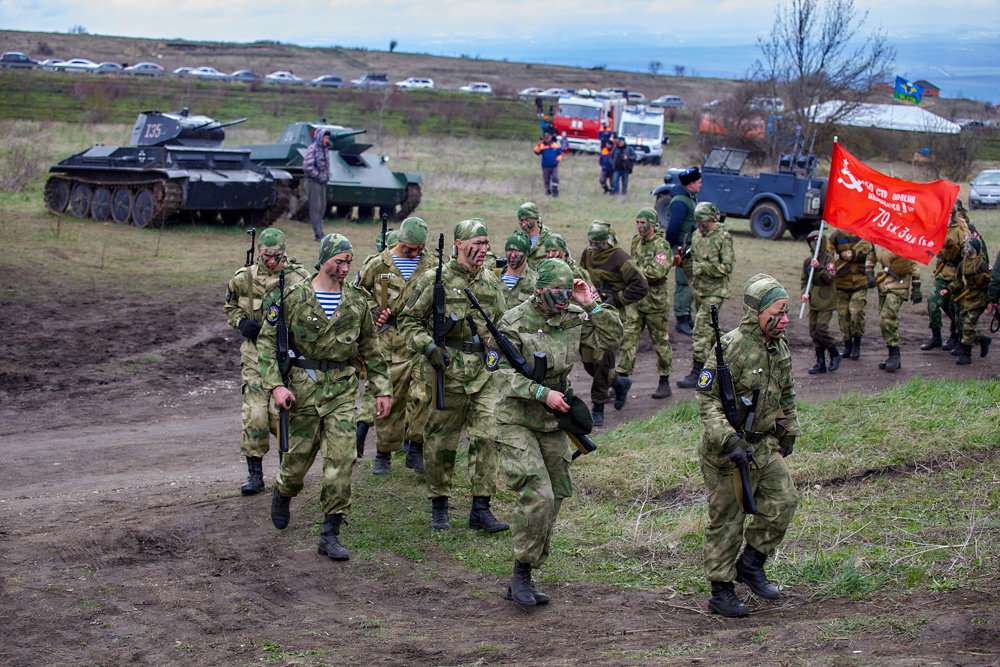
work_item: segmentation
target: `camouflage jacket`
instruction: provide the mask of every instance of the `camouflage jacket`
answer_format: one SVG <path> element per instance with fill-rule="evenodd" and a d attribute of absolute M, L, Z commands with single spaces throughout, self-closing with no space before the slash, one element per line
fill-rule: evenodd
<path fill-rule="evenodd" d="M 987 290 L 991 281 L 993 268 L 988 263 L 986 257 L 980 255 L 973 258 L 966 257 L 962 259 L 957 268 L 956 275 L 948 286 L 949 291 L 959 308 L 963 310 L 973 310 L 987 307 Z"/>
<path fill-rule="evenodd" d="M 529 300 L 506 312 L 500 320 L 498 328 L 531 364 L 536 352 L 545 353 L 547 362 L 547 369 L 543 385 L 564 392 L 570 388 L 569 377 L 575 362 L 583 349 L 590 349 L 599 357 L 602 350 L 617 348 L 623 334 L 623 326 L 615 311 L 593 302 L 584 309 L 573 301 L 562 313 L 549 313 L 544 310 L 539 299 L 534 295 Z M 503 357 L 497 374 L 498 399 L 496 407 L 497 423 L 520 425 L 538 431 L 558 431 L 558 419 L 545 410 L 544 402 L 549 390 L 514 370 Z"/>
<path fill-rule="evenodd" d="M 379 334 L 384 353 L 395 362 L 411 359 L 413 355 L 398 329 L 398 317 L 423 273 L 436 267 L 436 261 L 432 254 L 425 251 L 410 278 L 405 279 L 393 260 L 389 248 L 368 258 L 359 272 L 357 281 L 369 294 L 369 309 L 380 309 L 387 307 L 391 310 L 388 329 Z"/>
<path fill-rule="evenodd" d="M 773 433 L 776 420 L 783 418 L 787 419 L 786 433 L 797 436 L 800 432 L 795 402 L 794 383 L 789 347 L 786 338 L 767 339 L 761 330 L 755 314 L 747 314 L 738 327 L 722 336 L 723 356 L 730 369 L 735 396 L 751 398 L 753 386 L 759 387 L 760 391 L 753 429 L 755 433 Z M 696 395 L 704 430 L 699 448 L 700 455 L 718 467 L 731 466 L 727 458 L 726 442 L 735 432 L 727 420 L 719 396 L 719 383 L 716 374 L 717 365 L 714 345 L 698 381 Z M 776 447 L 777 439 L 769 438 L 756 445 Z"/>
<path fill-rule="evenodd" d="M 529 299 L 535 292 L 535 286 L 536 274 L 530 265 L 524 268 L 515 286 L 511 289 L 507 289 L 502 277 L 506 270 L 496 268 L 495 272 L 505 290 L 505 300 L 507 309 L 511 309 Z"/>
<path fill-rule="evenodd" d="M 637 311 L 645 313 L 666 313 L 669 306 L 669 292 L 667 282 L 668 275 L 673 263 L 673 254 L 665 239 L 657 233 L 650 239 L 645 239 L 638 234 L 633 237 L 630 252 L 633 260 L 646 280 L 649 287 L 648 295 L 635 304 Z"/>
<path fill-rule="evenodd" d="M 988 302 L 997 303 L 1000 299 L 1000 254 L 999 252 L 994 263 L 990 280 L 987 291 L 987 298 Z"/>
<path fill-rule="evenodd" d="M 832 311 L 837 309 L 837 294 L 834 286 L 835 274 L 835 264 L 833 256 L 824 245 L 817 258 L 820 264 L 813 273 L 812 284 L 810 288 L 808 304 L 811 311 L 820 312 Z M 805 293 L 809 275 L 812 256 L 804 260 L 800 288 Z"/>
<path fill-rule="evenodd" d="M 970 235 L 970 230 L 960 215 L 953 215 L 950 219 L 942 249 L 937 253 L 934 276 L 942 279 L 947 282 L 955 280 L 959 263 L 963 261 L 963 253 L 962 244 Z"/>
<path fill-rule="evenodd" d="M 866 261 L 866 271 L 872 271 L 880 282 L 877 286 L 880 293 L 895 289 L 908 290 L 912 285 L 919 290 L 920 283 L 920 265 L 915 261 L 900 256 L 885 248 L 869 243 L 870 248 Z M 899 278 L 894 277 L 884 270 L 886 267 Z M 876 262 L 883 267 L 876 271 Z M 885 278 L 880 278 L 883 273 Z"/>
<path fill-rule="evenodd" d="M 505 287 L 493 271 L 482 268 L 473 273 L 453 259 L 442 268 L 442 281 L 445 287 L 445 318 L 449 320 L 453 314 L 457 322 L 446 337 L 451 361 L 445 372 L 445 390 L 454 393 L 478 393 L 492 380 L 492 374 L 486 369 L 483 352 L 466 352 L 452 346 L 472 342 L 473 335 L 465 315 L 471 315 L 481 340 L 486 341 L 487 332 L 479 314 L 471 307 L 463 290 L 467 287 L 475 294 L 481 305 L 495 323 L 506 309 Z M 433 291 L 436 271 L 424 272 L 398 318 L 400 331 L 413 351 L 422 355 L 433 338 Z"/>
<path fill-rule="evenodd" d="M 551 233 L 551 229 L 539 222 L 540 231 L 539 236 L 532 246 L 527 256 L 528 265 L 532 270 L 536 269 L 539 263 L 546 258 L 545 241 Z"/>
<path fill-rule="evenodd" d="M 339 366 L 324 370 L 308 370 L 294 366 L 290 369 L 288 386 L 296 398 L 294 409 L 314 407 L 320 416 L 324 416 L 345 400 L 355 401 L 358 386 L 356 355 L 364 359 L 368 382 L 372 382 L 376 396 L 391 395 L 388 367 L 378 339 L 368 305 L 369 294 L 364 289 L 351 284 L 344 284 L 340 304 L 329 319 L 316 297 L 310 280 L 286 288 L 284 298 L 284 317 L 289 333 L 290 348 L 300 357 L 309 360 L 336 362 Z M 271 297 L 258 343 L 260 368 L 264 388 L 269 392 L 282 383 L 277 361 L 275 324 L 280 313 L 276 294 Z"/>
<path fill-rule="evenodd" d="M 262 266 L 259 261 L 250 266 L 239 269 L 228 283 L 224 309 L 229 325 L 238 329 L 239 322 L 245 318 L 252 319 L 263 325 L 266 299 L 278 286 L 279 272 L 272 273 Z M 288 259 L 284 267 L 286 288 L 309 278 L 308 272 L 293 260 Z M 256 366 L 258 353 L 256 340 L 244 338 L 241 347 L 241 364 L 249 363 Z"/>
<path fill-rule="evenodd" d="M 717 223 L 715 228 L 705 236 L 699 231 L 692 235 L 692 255 L 691 288 L 700 298 L 711 296 L 726 298 L 730 296 L 730 277 L 735 264 L 735 258 L 732 237 L 721 223 Z"/>
<path fill-rule="evenodd" d="M 600 295 L 602 303 L 606 303 L 620 309 L 645 297 L 649 290 L 648 283 L 628 253 L 616 245 L 610 248 L 595 252 L 589 247 L 584 250 L 579 263 L 581 267 L 587 271 Z"/>
<path fill-rule="evenodd" d="M 834 229 L 827 241 L 827 249 L 835 257 L 835 275 L 834 286 L 839 290 L 854 291 L 860 289 L 867 289 L 867 282 L 865 267 L 867 257 L 872 243 L 838 229 Z M 843 258 L 843 253 L 847 253 L 847 258 Z"/>

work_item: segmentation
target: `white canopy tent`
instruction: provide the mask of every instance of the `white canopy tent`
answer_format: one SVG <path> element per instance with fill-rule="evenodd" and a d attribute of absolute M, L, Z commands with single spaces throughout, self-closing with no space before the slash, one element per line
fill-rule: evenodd
<path fill-rule="evenodd" d="M 864 103 L 856 106 L 832 122 L 839 125 L 920 132 L 955 134 L 959 133 L 961 128 L 958 124 L 945 119 L 917 106 L 889 104 L 874 104 Z M 840 112 L 845 102 L 835 100 L 808 107 L 806 116 L 813 118 L 815 123 L 824 123 Z"/>

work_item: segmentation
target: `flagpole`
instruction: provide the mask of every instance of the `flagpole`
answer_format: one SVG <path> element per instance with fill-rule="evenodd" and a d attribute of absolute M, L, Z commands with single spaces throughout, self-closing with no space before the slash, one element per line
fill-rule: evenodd
<path fill-rule="evenodd" d="M 821 219 L 821 223 L 819 229 L 819 234 L 817 238 L 816 246 L 814 251 L 813 260 L 817 260 L 823 237 L 823 229 L 826 221 Z M 815 270 L 815 266 L 811 266 L 805 290 L 803 294 L 809 294 L 813 280 Z M 800 308 L 799 319 L 802 319 L 807 301 L 803 301 Z"/>

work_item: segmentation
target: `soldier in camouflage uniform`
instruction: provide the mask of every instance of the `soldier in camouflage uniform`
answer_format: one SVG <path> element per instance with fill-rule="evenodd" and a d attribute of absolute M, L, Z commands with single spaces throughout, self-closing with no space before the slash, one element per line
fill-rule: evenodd
<path fill-rule="evenodd" d="M 927 351 L 939 348 L 949 351 L 955 349 L 959 342 L 958 328 L 959 315 L 956 311 L 954 302 L 947 291 L 948 285 L 956 279 L 958 265 L 963 259 L 963 242 L 971 236 L 965 212 L 960 200 L 956 199 L 947 229 L 946 236 L 941 249 L 936 255 L 936 262 L 933 275 L 934 279 L 927 301 L 931 338 L 920 346 L 921 350 Z M 942 312 L 950 319 L 950 335 L 946 343 L 942 343 L 941 333 L 942 325 Z"/>
<path fill-rule="evenodd" d="M 617 370 L 618 375 L 630 376 L 634 367 L 640 337 L 644 328 L 648 328 L 653 347 L 657 357 L 658 386 L 651 398 L 664 399 L 672 394 L 669 380 L 672 364 L 672 349 L 668 338 L 670 297 L 667 281 L 672 264 L 673 254 L 664 238 L 657 234 L 657 214 L 652 208 L 643 208 L 637 214 L 635 222 L 638 234 L 633 237 L 630 254 L 649 285 L 649 293 L 638 302 L 626 306 L 623 317 L 624 330 Z"/>
<path fill-rule="evenodd" d="M 827 373 L 826 354 L 830 356 L 829 371 L 834 372 L 840 367 L 841 355 L 829 330 L 829 324 L 837 307 L 837 294 L 833 283 L 836 271 L 834 258 L 820 234 L 819 230 L 813 230 L 806 237 L 812 254 L 804 261 L 801 281 L 802 303 L 809 303 L 809 332 L 815 348 L 817 363 L 808 370 L 809 374 Z M 808 292 L 805 291 L 812 271 L 812 281 Z M 820 249 L 818 254 L 813 258 L 818 243 Z"/>
<path fill-rule="evenodd" d="M 521 229 L 529 239 L 531 244 L 527 259 L 528 265 L 533 271 L 542 260 L 546 258 L 545 244 L 548 236 L 552 233 L 550 229 L 541 223 L 537 205 L 532 202 L 525 202 L 518 209 L 518 221 Z"/>
<path fill-rule="evenodd" d="M 259 357 L 264 389 L 270 392 L 278 406 L 288 406 L 288 452 L 284 454 L 275 482 L 270 516 L 276 528 L 285 529 L 290 519 L 290 499 L 302 492 L 303 479 L 318 454 L 322 456 L 323 478 L 319 500 L 325 518 L 317 552 L 334 560 L 347 560 L 350 553 L 338 542 L 342 520 L 351 503 L 351 477 L 356 456 L 355 439 L 355 399 L 359 390 L 355 355 L 365 360 L 367 376 L 376 396 L 376 417 L 384 417 L 391 409 L 389 374 L 369 309 L 369 296 L 363 288 L 344 282 L 353 259 L 353 249 L 347 238 L 339 234 L 329 234 L 322 239 L 315 273 L 311 279 L 286 288 L 283 295 L 273 295 L 260 336 Z M 279 368 L 276 345 L 276 324 L 282 316 L 288 328 L 289 348 L 295 352 L 285 387 Z"/>
<path fill-rule="evenodd" d="M 961 349 L 956 363 L 960 365 L 971 364 L 971 347 L 978 344 L 980 348 L 980 357 L 985 357 L 988 353 L 991 337 L 977 332 L 977 324 L 980 317 L 986 309 L 988 301 L 987 292 L 991 279 L 993 269 L 983 254 L 983 242 L 977 238 L 967 238 L 963 244 L 963 258 L 957 268 L 955 277 L 947 287 L 942 289 L 941 297 L 952 295 L 960 312 L 961 339 L 959 345 Z"/>
<path fill-rule="evenodd" d="M 573 494 L 570 467 L 572 451 L 567 435 L 558 428 L 558 417 L 547 411 L 545 407 L 560 413 L 568 412 L 572 398 L 569 376 L 582 347 L 605 349 L 614 346 L 621 337 L 622 326 L 614 310 L 602 307 L 592 299 L 590 286 L 583 280 L 574 277 L 568 265 L 557 259 L 547 259 L 540 263 L 532 298 L 502 315 L 498 327 L 526 359 L 533 359 L 536 352 L 546 354 L 547 370 L 543 383 L 539 384 L 517 372 L 502 358 L 497 376 L 498 398 L 496 405 L 497 435 L 507 485 L 517 496 L 512 535 L 515 562 L 506 597 L 526 606 L 548 603 L 550 597 L 536 590 L 531 581 L 531 569 L 540 567 L 547 559 L 553 529 L 563 500 Z"/>
<path fill-rule="evenodd" d="M 708 517 L 703 539 L 706 575 L 711 584 L 710 611 L 729 617 L 747 616 L 749 608 L 736 597 L 733 580 L 747 584 L 756 595 L 769 599 L 780 598 L 778 590 L 767 580 L 763 567 L 765 560 L 780 544 L 793 517 L 799 496 L 784 459 L 792 454 L 796 437 L 799 433 L 790 350 L 783 331 L 788 321 L 788 295 L 782 286 L 768 274 L 755 274 L 744 285 L 744 315 L 737 329 L 727 332 L 721 340 L 725 360 L 730 369 L 735 396 L 751 398 L 754 387 L 760 390 L 752 432 L 741 438 L 727 420 L 722 407 L 714 349 L 700 375 L 696 394 L 704 430 L 699 447 L 700 464 L 707 491 Z M 758 510 L 744 530 L 744 516 L 736 490 L 739 475 L 736 463 L 747 463 L 750 449 L 753 454 L 753 465 L 749 467 L 749 481 Z M 737 555 L 744 538 L 747 546 L 737 560 Z"/>
<path fill-rule="evenodd" d="M 837 305 L 839 326 L 844 344 L 844 356 L 856 360 L 860 358 L 861 340 L 865 332 L 866 318 L 865 310 L 867 299 L 868 282 L 864 266 L 872 243 L 838 229 L 834 229 L 827 242 L 828 251 L 836 258 L 834 285 L 837 292 Z"/>
<path fill-rule="evenodd" d="M 412 429 L 420 410 L 426 410 L 423 371 L 420 359 L 410 348 L 398 327 L 398 316 L 423 273 L 433 268 L 435 264 L 433 256 L 425 252 L 428 229 L 425 221 L 417 217 L 410 217 L 402 222 L 395 244 L 369 259 L 358 273 L 358 284 L 370 294 L 370 307 L 376 318 L 375 322 L 382 349 L 389 362 L 392 391 L 392 409 L 379 425 L 377 432 L 377 452 L 372 474 L 386 474 L 390 472 L 392 454 L 407 445 L 406 466 L 419 473 L 423 472 L 423 433 Z M 412 394 L 418 395 L 415 400 L 407 401 Z"/>
<path fill-rule="evenodd" d="M 495 418 L 496 388 L 491 374 L 485 366 L 485 345 L 478 337 L 485 325 L 473 327 L 476 315 L 462 290 L 469 287 L 493 321 L 498 321 L 506 309 L 503 285 L 492 270 L 482 269 L 489 241 L 487 226 L 480 220 L 465 220 L 456 225 L 454 235 L 456 254 L 442 269 L 442 281 L 446 289 L 445 318 L 456 320 L 442 347 L 433 341 L 433 290 L 436 271 L 428 271 L 420 279 L 399 317 L 399 328 L 413 351 L 427 356 L 427 378 L 433 382 L 432 368 L 444 370 L 444 409 L 430 408 L 424 432 L 424 460 L 427 491 L 432 510 L 431 527 L 436 530 L 450 530 L 449 505 L 454 467 L 461 431 L 464 425 L 469 442 L 469 473 L 473 499 L 468 527 L 493 532 L 507 530 L 509 526 L 495 518 L 490 509 L 490 501 L 495 492 L 498 467 Z"/>
<path fill-rule="evenodd" d="M 879 315 L 881 332 L 888 349 L 888 358 L 879 364 L 879 368 L 891 373 L 898 371 L 901 367 L 899 344 L 899 312 L 908 295 L 914 304 L 919 304 L 922 300 L 920 289 L 920 271 L 918 262 L 900 256 L 880 246 L 870 244 L 871 248 L 868 253 L 866 264 L 866 274 L 870 288 L 878 285 L 879 303 Z M 881 265 L 877 279 L 875 275 L 876 263 Z"/>
<path fill-rule="evenodd" d="M 505 252 L 507 263 L 505 269 L 498 268 L 494 271 L 505 287 L 505 301 L 508 309 L 515 307 L 532 296 L 534 292 L 535 272 L 527 263 L 528 253 L 532 250 L 530 241 L 524 232 L 518 231 L 508 237 L 505 244 Z"/>
<path fill-rule="evenodd" d="M 224 310 L 230 325 L 239 330 L 244 339 L 241 345 L 242 409 L 241 453 L 247 460 L 248 478 L 241 488 L 242 495 L 254 495 L 264 490 L 262 459 L 269 450 L 269 431 L 277 433 L 277 412 L 262 385 L 258 361 L 257 340 L 264 317 L 265 299 L 278 286 L 279 274 L 284 268 L 286 286 L 308 279 L 309 275 L 299 264 L 287 258 L 285 234 L 277 228 L 268 228 L 261 233 L 258 244 L 258 255 L 253 265 L 239 269 L 228 284 Z"/>
<path fill-rule="evenodd" d="M 713 305 L 721 311 L 723 301 L 730 296 L 729 281 L 735 262 L 732 238 L 721 222 L 721 214 L 715 203 L 701 202 L 695 208 L 695 219 L 698 229 L 691 242 L 691 284 L 695 297 L 696 315 L 692 337 L 693 357 L 692 369 L 688 375 L 677 382 L 679 388 L 694 388 L 714 341 L 710 312 Z"/>
<path fill-rule="evenodd" d="M 572 258 L 564 237 L 557 233 L 551 233 L 545 240 L 544 247 L 546 258 L 553 258 L 562 260 L 569 266 L 573 272 L 574 279 L 578 278 L 583 280 L 593 287 L 592 281 L 588 272 L 584 269 Z M 592 295 L 598 299 L 596 289 Z"/>
<path fill-rule="evenodd" d="M 588 247 L 582 253 L 580 264 L 589 274 L 600 296 L 601 304 L 614 307 L 618 313 L 626 306 L 637 302 L 647 295 L 649 289 L 647 281 L 628 253 L 618 246 L 618 240 L 609 224 L 595 219 L 588 230 Z M 604 422 L 604 406 L 610 398 L 609 387 L 615 391 L 614 408 L 620 411 L 625 405 L 632 382 L 630 378 L 616 373 L 615 368 L 617 346 L 600 353 L 587 352 L 583 357 L 585 369 L 593 378 L 591 390 L 593 426 L 602 426 Z"/>

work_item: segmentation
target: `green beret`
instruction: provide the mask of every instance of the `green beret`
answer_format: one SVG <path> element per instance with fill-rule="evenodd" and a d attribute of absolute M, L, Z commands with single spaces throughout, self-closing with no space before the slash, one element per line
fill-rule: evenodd
<path fill-rule="evenodd" d="M 543 244 L 543 249 L 547 251 L 552 250 L 559 250 L 569 255 L 568 247 L 564 238 L 559 233 L 551 233 L 546 238 Z"/>
<path fill-rule="evenodd" d="M 714 203 L 708 202 L 701 202 L 695 207 L 694 214 L 694 218 L 696 222 L 719 222 L 721 218 L 721 214 L 718 208 Z"/>
<path fill-rule="evenodd" d="M 612 234 L 610 224 L 600 220 L 594 220 L 588 229 L 587 235 L 588 241 L 601 241 L 609 239 Z"/>
<path fill-rule="evenodd" d="M 457 224 L 454 230 L 454 240 L 467 240 L 484 236 L 488 236 L 488 231 L 484 222 L 481 219 L 475 218 L 474 219 L 464 220 Z"/>
<path fill-rule="evenodd" d="M 337 233 L 333 233 L 324 236 L 320 244 L 319 257 L 315 267 L 318 270 L 323 263 L 338 254 L 345 253 L 349 253 L 353 254 L 353 248 L 347 237 Z"/>
<path fill-rule="evenodd" d="M 510 235 L 507 239 L 505 245 L 505 250 L 517 250 L 527 254 L 531 249 L 531 242 L 529 238 L 524 232 L 519 230 Z"/>
<path fill-rule="evenodd" d="M 283 251 L 286 249 L 286 239 L 284 233 L 279 229 L 271 227 L 262 231 L 258 239 L 258 244 L 260 249 L 275 249 Z"/>
<path fill-rule="evenodd" d="M 537 205 L 532 202 L 524 202 L 519 208 L 517 214 L 518 219 L 530 219 L 539 220 L 539 211 Z"/>
<path fill-rule="evenodd" d="M 636 215 L 636 220 L 642 219 L 652 223 L 658 223 L 658 217 L 654 209 L 647 207 L 639 210 L 639 211 Z"/>
<path fill-rule="evenodd" d="M 572 288 L 574 278 L 572 269 L 562 260 L 555 258 L 549 258 L 540 262 L 536 270 L 536 276 L 535 287 L 541 289 L 552 287 L 559 287 Z"/>
<path fill-rule="evenodd" d="M 428 227 L 425 221 L 418 217 L 408 217 L 402 223 L 398 233 L 398 241 L 404 243 L 415 245 L 425 245 L 428 233 Z"/>

